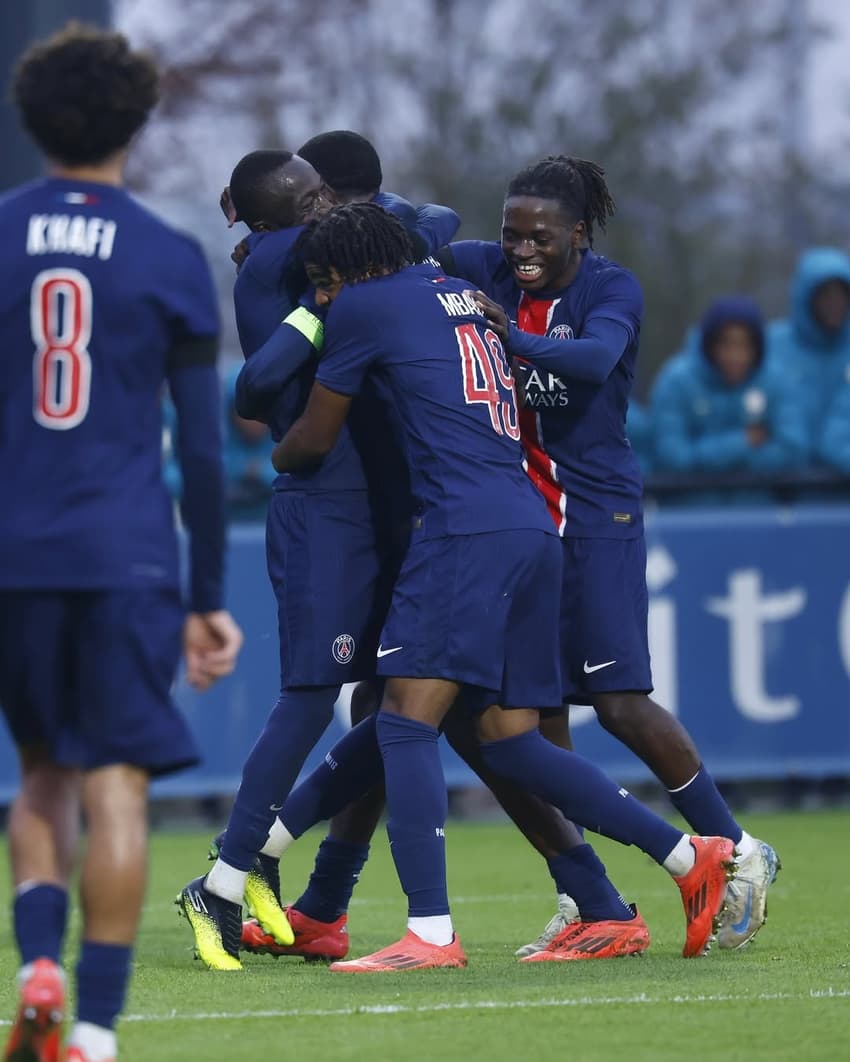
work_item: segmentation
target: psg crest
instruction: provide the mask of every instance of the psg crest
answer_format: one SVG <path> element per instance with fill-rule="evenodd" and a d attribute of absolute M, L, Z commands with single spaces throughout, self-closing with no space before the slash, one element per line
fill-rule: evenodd
<path fill-rule="evenodd" d="M 571 339 L 575 336 L 570 325 L 560 324 L 553 327 L 548 334 L 548 338 L 559 339 Z"/>
<path fill-rule="evenodd" d="M 352 636 L 348 634 L 340 634 L 334 641 L 332 647 L 332 654 L 334 659 L 341 664 L 347 664 L 352 658 L 355 652 L 355 642 Z"/>

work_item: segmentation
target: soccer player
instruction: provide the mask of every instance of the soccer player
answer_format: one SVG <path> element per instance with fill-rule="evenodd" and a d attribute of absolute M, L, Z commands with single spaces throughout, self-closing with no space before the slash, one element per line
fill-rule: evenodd
<path fill-rule="evenodd" d="M 335 449 L 354 397 L 371 376 L 395 412 L 418 506 L 410 544 L 381 635 L 376 670 L 388 680 L 375 727 L 384 767 L 392 853 L 409 905 L 408 932 L 401 941 L 362 959 L 334 963 L 332 971 L 356 973 L 461 966 L 467 962 L 451 922 L 445 880 L 446 794 L 437 746 L 440 724 L 462 688 L 476 711 L 485 761 L 494 770 L 549 801 L 575 821 L 648 852 L 675 877 L 683 894 L 688 926 L 684 955 L 703 955 L 724 897 L 734 846 L 727 838 L 689 838 L 655 816 L 585 760 L 546 741 L 538 731 L 538 712 L 527 705 L 556 706 L 561 698 L 557 637 L 561 549 L 540 497 L 523 473 L 514 383 L 500 342 L 460 283 L 436 274 L 430 265 L 412 266 L 412 244 L 398 221 L 371 203 L 332 210 L 309 234 L 302 253 L 319 301 L 330 304 L 323 353 L 305 411 L 273 451 L 276 470 L 290 475 L 321 462 Z"/>
<path fill-rule="evenodd" d="M 72 25 L 26 52 L 14 76 L 14 94 L 23 124 L 46 157 L 49 175 L 0 198 L 0 324 L 4 345 L 0 399 L 0 477 L 5 497 L 0 523 L 0 702 L 19 754 L 22 783 L 9 817 L 14 931 L 21 959 L 19 1008 L 4 1058 L 52 1061 L 60 1058 L 65 976 L 60 963 L 67 921 L 69 882 L 76 857 L 80 806 L 88 822 L 88 841 L 81 874 L 82 939 L 77 968 L 77 1016 L 66 1057 L 73 1062 L 105 1062 L 117 1056 L 114 1024 L 123 1004 L 145 885 L 148 779 L 198 762 L 194 741 L 169 696 L 183 642 L 189 682 L 201 690 L 233 669 L 242 634 L 221 604 L 224 540 L 217 350 L 217 309 L 211 278 L 200 247 L 137 204 L 121 186 L 128 147 L 158 99 L 158 73 L 149 59 L 132 51 L 123 35 Z M 179 418 L 178 448 L 184 479 L 184 517 L 192 538 L 188 616 L 181 601 L 171 503 L 161 480 L 160 395 L 167 382 Z"/>
<path fill-rule="evenodd" d="M 646 557 L 641 500 L 642 484 L 638 464 L 626 438 L 624 426 L 638 348 L 643 299 L 634 275 L 592 250 L 594 223 L 603 228 L 615 209 L 601 169 L 592 162 L 559 156 L 547 158 L 514 176 L 504 204 L 501 244 L 466 240 L 452 245 L 442 258 L 448 272 L 472 282 L 486 296 L 480 301 L 512 354 L 524 360 L 523 379 L 527 402 L 519 418 L 529 477 L 543 493 L 563 547 L 561 634 L 564 703 L 592 704 L 602 725 L 638 755 L 665 785 L 676 808 L 697 833 L 729 837 L 735 842 L 739 867 L 719 933 L 720 947 L 737 948 L 749 942 L 765 920 L 767 891 L 780 865 L 773 848 L 747 834 L 732 816 L 683 725 L 649 697 L 652 687 L 647 637 Z M 568 744 L 568 735 L 549 727 L 549 736 Z"/>
<path fill-rule="evenodd" d="M 384 445 L 388 431 L 382 406 L 363 399 L 351 418 L 356 454 L 343 438 L 328 463 L 336 467 L 333 476 L 280 477 L 277 488 L 311 512 L 312 543 L 304 541 L 303 520 L 286 523 L 287 496 L 273 498 L 268 533 L 270 569 L 281 610 L 281 698 L 249 759 L 228 831 L 215 842 L 217 862 L 206 882 L 199 879 L 184 890 L 182 906 L 194 928 L 199 954 L 211 968 L 230 969 L 238 959 L 235 931 L 242 888 L 250 906 L 278 935 L 264 933 L 258 922 L 245 922 L 241 942 L 256 951 L 340 958 L 348 951 L 346 911 L 384 801 L 380 788 L 335 818 L 319 850 L 313 875 L 303 895 L 285 911 L 296 940 L 288 944 L 279 909 L 278 844 L 289 836 L 269 812 L 282 802 L 309 748 L 324 727 L 341 681 L 374 674 L 374 644 L 370 653 L 361 635 L 377 561 L 367 546 L 370 531 L 363 518 L 358 456 L 367 479 L 380 571 L 374 591 L 383 604 L 367 614 L 383 617 L 407 541 L 398 525 L 410 525 L 406 470 Z M 238 275 L 235 297 L 243 342 L 258 343 L 265 329 L 291 307 L 285 278 L 292 277 L 293 227 L 275 229 L 275 224 L 300 221 L 315 209 L 321 186 L 317 175 L 289 153 L 254 152 L 239 162 L 231 178 L 230 193 L 233 209 L 260 233 Z M 632 923 L 634 916 L 605 877 L 604 867 L 573 827 L 557 812 L 488 772 L 478 752 L 460 751 L 490 785 L 556 874 L 562 865 L 573 865 L 588 883 L 576 890 L 582 916 L 595 922 L 617 918 Z M 266 420 L 278 437 L 294 419 L 293 411 L 303 399 L 304 371 L 311 382 L 314 365 L 305 364 L 320 341 L 321 322 L 300 307 L 247 359 L 238 379 L 237 400 L 241 413 Z M 324 569 L 326 556 L 336 561 L 325 591 L 315 594 L 322 573 L 311 576 L 311 594 L 279 575 L 281 555 L 304 581 L 312 563 Z M 322 651 L 328 643 L 325 616 L 351 636 L 352 657 L 329 666 Z M 315 698 L 302 706 L 302 689 L 291 688 L 292 661 L 298 662 Z M 640 919 L 624 933 L 618 926 L 618 947 L 628 935 L 635 947 L 649 944 L 645 927 Z M 272 825 L 272 835 L 258 849 L 262 822 Z M 193 892 L 202 896 L 207 912 L 190 900 Z M 344 468 L 349 472 L 348 489 L 339 490 Z M 383 774 L 378 760 L 374 774 L 379 784 Z M 320 533 L 327 548 L 316 548 Z M 305 721 L 299 704 L 310 712 Z"/>

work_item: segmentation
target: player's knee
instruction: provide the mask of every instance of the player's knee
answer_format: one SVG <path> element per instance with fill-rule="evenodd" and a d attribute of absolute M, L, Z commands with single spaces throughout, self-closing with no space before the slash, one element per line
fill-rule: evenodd
<path fill-rule="evenodd" d="M 603 728 L 616 735 L 634 725 L 640 716 L 648 699 L 645 694 L 634 692 L 616 692 L 599 694 L 594 697 L 593 704 L 598 719 Z"/>

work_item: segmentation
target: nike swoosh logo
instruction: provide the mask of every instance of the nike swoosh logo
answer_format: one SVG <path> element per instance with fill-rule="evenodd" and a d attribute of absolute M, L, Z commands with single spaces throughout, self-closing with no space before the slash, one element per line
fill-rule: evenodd
<path fill-rule="evenodd" d="M 380 645 L 377 650 L 377 657 L 381 658 L 391 654 L 399 651 L 403 649 L 403 646 L 400 646 L 387 649 L 383 649 Z"/>
<path fill-rule="evenodd" d="M 615 664 L 616 660 L 606 662 L 592 666 L 591 667 L 587 661 L 584 662 L 584 671 L 586 674 L 590 674 L 599 670 Z"/>
<path fill-rule="evenodd" d="M 731 925 L 731 929 L 737 933 L 742 933 L 746 931 L 750 923 L 752 902 L 753 892 L 753 888 L 752 884 L 748 884 L 747 889 L 748 889 L 747 898 L 742 918 L 739 922 Z"/>

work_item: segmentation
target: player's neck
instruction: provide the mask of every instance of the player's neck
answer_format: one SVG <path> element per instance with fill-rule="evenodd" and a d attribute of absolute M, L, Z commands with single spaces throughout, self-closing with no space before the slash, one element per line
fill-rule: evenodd
<path fill-rule="evenodd" d="M 48 172 L 51 177 L 75 181 L 101 184 L 119 187 L 124 185 L 124 171 L 126 155 L 123 151 L 97 164 L 77 165 L 71 165 L 51 160 L 48 165 Z"/>

